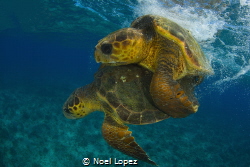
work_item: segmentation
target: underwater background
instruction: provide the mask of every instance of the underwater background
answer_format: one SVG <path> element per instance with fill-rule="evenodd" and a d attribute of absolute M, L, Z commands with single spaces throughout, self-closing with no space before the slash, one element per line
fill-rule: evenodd
<path fill-rule="evenodd" d="M 72 167 L 83 166 L 82 158 L 95 158 L 106 159 L 110 158 L 125 159 L 134 159 L 110 147 L 102 137 L 101 130 L 104 114 L 100 112 L 95 112 L 82 119 L 76 120 L 66 119 L 62 113 L 62 106 L 70 94 L 77 88 L 92 82 L 94 74 L 99 66 L 94 59 L 94 48 L 99 39 L 116 30 L 128 26 L 136 17 L 146 14 L 157 14 L 171 19 L 192 32 L 201 45 L 214 70 L 214 75 L 208 76 L 201 85 L 196 88 L 196 95 L 199 99 L 200 107 L 197 113 L 183 119 L 175 119 L 171 118 L 161 122 L 144 126 L 129 125 L 137 142 L 159 166 L 170 167 L 250 167 L 250 161 L 250 4 L 250 0 L 216 0 L 212 1 L 194 0 L 112 0 L 108 1 L 102 0 L 27 0 L 23 2 L 15 0 L 0 1 L 0 167 L 27 167 L 53 167 L 57 166 Z M 139 166 L 152 166 L 144 162 L 139 161 Z"/>

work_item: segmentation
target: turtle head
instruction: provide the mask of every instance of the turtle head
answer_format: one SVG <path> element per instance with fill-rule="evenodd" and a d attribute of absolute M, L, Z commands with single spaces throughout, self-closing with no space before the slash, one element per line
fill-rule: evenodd
<path fill-rule="evenodd" d="M 124 65 L 133 63 L 137 63 L 143 60 L 146 56 L 142 56 L 145 55 L 143 51 L 145 50 L 145 42 L 142 31 L 137 29 L 131 28 L 125 28 L 114 32 L 105 37 L 99 41 L 95 48 L 95 58 L 96 62 L 107 63 L 111 65 Z"/>
<path fill-rule="evenodd" d="M 66 118 L 71 119 L 76 119 L 84 117 L 94 111 L 98 110 L 98 105 L 95 104 L 95 100 L 91 97 L 94 97 L 90 94 L 89 85 L 87 85 L 87 86 L 76 89 L 65 102 L 63 108 L 63 113 Z M 93 90 L 92 92 L 94 92 Z"/>

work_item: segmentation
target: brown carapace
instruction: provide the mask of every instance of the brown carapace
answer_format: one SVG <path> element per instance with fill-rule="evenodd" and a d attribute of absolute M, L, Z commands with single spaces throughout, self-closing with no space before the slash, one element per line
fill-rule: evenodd
<path fill-rule="evenodd" d="M 96 44 L 95 57 L 96 61 L 112 66 L 131 64 L 138 64 L 148 69 L 154 73 L 150 86 L 150 92 L 154 102 L 158 108 L 167 114 L 175 118 L 182 118 L 187 116 L 190 114 L 197 112 L 199 105 L 197 99 L 192 95 L 193 88 L 203 80 L 204 76 L 213 73 L 211 66 L 203 53 L 199 45 L 189 31 L 183 28 L 174 22 L 164 17 L 152 15 L 146 15 L 140 17 L 133 21 L 130 28 L 124 28 L 114 32 L 99 41 L 97 45 Z"/>

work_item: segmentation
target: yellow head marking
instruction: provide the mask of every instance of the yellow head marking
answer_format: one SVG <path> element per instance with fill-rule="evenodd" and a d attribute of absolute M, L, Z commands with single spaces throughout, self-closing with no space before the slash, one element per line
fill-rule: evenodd
<path fill-rule="evenodd" d="M 85 116 L 86 115 L 87 115 L 85 110 L 84 107 L 85 107 L 82 101 L 80 101 L 79 97 L 75 96 L 70 96 L 66 102 L 65 103 L 63 109 L 64 114 L 67 118 L 72 119 L 80 118 Z"/>
<path fill-rule="evenodd" d="M 113 47 L 119 49 L 120 47 L 120 43 L 118 42 L 114 42 L 113 46 L 115 46 Z"/>
<path fill-rule="evenodd" d="M 90 98 L 85 95 L 87 94 L 83 86 L 82 88 L 78 88 L 75 92 L 73 92 L 64 104 L 63 109 L 63 114 L 64 114 L 66 118 L 73 119 L 81 118 L 98 109 L 97 105 L 93 105 L 94 101 L 93 99 L 88 99 Z"/>
<path fill-rule="evenodd" d="M 143 34 L 140 30 L 132 28 L 125 28 L 112 33 L 107 36 L 101 40 L 99 42 L 96 46 L 95 54 L 95 58 L 97 62 L 106 63 L 112 63 L 115 65 L 124 64 L 137 63 L 143 60 L 144 58 L 142 52 L 144 52 L 145 44 L 145 40 Z"/>

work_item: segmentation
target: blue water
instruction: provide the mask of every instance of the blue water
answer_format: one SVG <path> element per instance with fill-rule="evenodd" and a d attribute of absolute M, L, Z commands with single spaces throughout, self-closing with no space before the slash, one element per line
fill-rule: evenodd
<path fill-rule="evenodd" d="M 59 166 L 72 167 L 82 166 L 82 158 L 95 158 L 106 159 L 110 158 L 125 159 L 134 159 L 110 147 L 102 137 L 101 128 L 104 115 L 102 112 L 95 112 L 84 118 L 77 120 L 67 120 L 62 113 L 62 105 L 70 94 L 77 88 L 92 82 L 94 73 L 98 70 L 99 65 L 95 63 L 93 56 L 95 46 L 100 38 L 117 29 L 128 26 L 131 21 L 140 15 L 152 13 L 168 17 L 190 30 L 199 42 L 212 65 L 215 74 L 206 78 L 202 84 L 195 91 L 200 103 L 199 112 L 183 119 L 170 119 L 154 124 L 141 126 L 129 125 L 137 142 L 158 165 L 165 167 L 225 167 L 250 167 L 250 40 L 250 1 L 221 1 L 208 4 L 198 1 L 166 1 L 162 0 L 128 1 L 121 2 L 117 0 L 107 1 L 91 1 L 69 0 L 64 3 L 57 1 L 50 2 L 41 0 L 39 5 L 27 1 L 23 8 L 16 2 L 11 4 L 0 2 L 5 8 L 1 8 L 0 25 L 0 154 L 0 167 L 7 167 L 32 166 L 51 167 Z M 151 166 L 139 160 L 139 166 Z M 26 13 L 38 13 L 38 16 L 34 16 Z M 50 17 L 41 17 L 48 14 Z"/>

